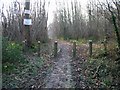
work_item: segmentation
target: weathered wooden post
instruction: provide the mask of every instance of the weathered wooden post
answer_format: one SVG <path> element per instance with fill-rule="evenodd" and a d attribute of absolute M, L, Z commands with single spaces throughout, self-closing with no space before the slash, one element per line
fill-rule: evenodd
<path fill-rule="evenodd" d="M 56 40 L 54 43 L 54 57 L 58 56 L 57 55 L 58 47 L 58 42 Z"/>
<path fill-rule="evenodd" d="M 23 46 L 22 44 L 23 48 L 23 52 L 26 52 L 26 39 L 23 41 L 22 42 Z"/>
<path fill-rule="evenodd" d="M 25 32 L 26 44 L 26 48 L 28 48 L 28 50 L 31 46 L 30 32 L 30 25 L 32 25 L 32 19 L 30 17 L 30 0 L 25 0 L 25 4 L 24 13 L 25 14 L 24 17 L 23 23 L 25 27 Z"/>
<path fill-rule="evenodd" d="M 104 54 L 107 55 L 107 40 L 105 38 L 103 43 L 104 49 Z"/>
<path fill-rule="evenodd" d="M 89 40 L 89 55 L 91 58 L 92 54 L 92 40 Z"/>
<path fill-rule="evenodd" d="M 38 57 L 40 57 L 40 41 L 38 41 Z"/>
<path fill-rule="evenodd" d="M 73 45 L 73 58 L 77 57 L 76 56 L 76 42 L 74 40 Z"/>

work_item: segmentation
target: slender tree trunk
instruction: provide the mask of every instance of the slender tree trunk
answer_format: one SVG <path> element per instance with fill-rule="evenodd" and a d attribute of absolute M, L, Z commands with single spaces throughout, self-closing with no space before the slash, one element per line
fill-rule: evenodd
<path fill-rule="evenodd" d="M 119 51 L 120 49 L 120 37 L 117 25 L 116 21 L 116 17 L 114 15 L 112 11 L 111 12 L 112 18 L 115 30 L 117 40 Z"/>
<path fill-rule="evenodd" d="M 120 37 L 118 29 L 116 22 L 115 16 L 114 16 L 112 12 L 112 17 L 114 26 L 117 39 L 118 47 L 120 51 Z"/>
<path fill-rule="evenodd" d="M 108 8 L 111 14 L 113 23 L 114 25 L 116 35 L 118 47 L 120 51 L 120 37 L 117 25 L 116 20 L 116 18 L 113 12 L 110 8 L 109 4 L 108 3 Z"/>

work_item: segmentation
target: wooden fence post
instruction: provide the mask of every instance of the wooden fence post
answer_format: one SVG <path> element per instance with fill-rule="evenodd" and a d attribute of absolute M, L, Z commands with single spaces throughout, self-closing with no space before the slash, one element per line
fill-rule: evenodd
<path fill-rule="evenodd" d="M 76 42 L 74 40 L 73 45 L 73 58 L 77 57 L 76 56 Z"/>
<path fill-rule="evenodd" d="M 23 48 L 23 52 L 26 52 L 26 39 L 23 41 L 22 42 L 23 46 L 22 44 Z"/>
<path fill-rule="evenodd" d="M 38 41 L 38 57 L 40 57 L 40 41 Z"/>
<path fill-rule="evenodd" d="M 89 55 L 91 58 L 92 54 L 92 42 L 93 44 L 92 40 L 89 40 Z"/>
<path fill-rule="evenodd" d="M 107 55 L 107 40 L 105 38 L 103 43 L 104 49 L 104 54 Z"/>
<path fill-rule="evenodd" d="M 57 55 L 58 47 L 58 42 L 56 40 L 54 43 L 54 57 L 58 56 Z"/>

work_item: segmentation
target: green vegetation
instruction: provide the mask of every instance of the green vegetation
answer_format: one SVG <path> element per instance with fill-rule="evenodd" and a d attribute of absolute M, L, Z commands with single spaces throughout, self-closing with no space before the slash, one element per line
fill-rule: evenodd
<path fill-rule="evenodd" d="M 86 84 L 92 88 L 92 87 L 97 88 L 113 88 L 118 89 L 119 75 L 118 77 L 119 73 L 119 69 L 118 71 L 119 66 L 120 65 L 116 63 L 116 58 L 117 60 L 120 56 L 115 48 L 116 47 L 115 44 L 111 43 L 107 44 L 107 55 L 105 55 L 104 46 L 102 44 L 98 43 L 97 43 L 93 45 L 93 54 L 92 58 L 89 58 L 84 64 L 84 69 L 85 67 L 84 72 L 85 72 L 87 77 L 86 82 Z"/>
<path fill-rule="evenodd" d="M 115 88 L 116 86 L 116 82 L 117 80 L 113 78 L 116 78 L 117 75 L 115 75 L 117 72 L 116 66 L 115 62 L 105 57 L 104 58 L 94 59 L 92 59 L 92 58 L 88 60 L 85 64 L 86 68 L 87 66 L 86 71 L 86 73 L 87 77 L 86 82 L 88 86 L 99 88 Z"/>
<path fill-rule="evenodd" d="M 73 77 L 74 75 L 73 79 L 76 81 L 75 86 L 76 87 L 80 87 L 82 88 L 81 82 L 83 82 L 85 86 L 82 87 L 84 87 L 100 89 L 113 89 L 118 90 L 119 86 L 120 70 L 119 72 L 120 63 L 119 65 L 120 56 L 118 51 L 116 47 L 116 43 L 113 43 L 114 41 L 107 42 L 106 45 L 107 48 L 105 50 L 103 43 L 100 42 L 102 41 L 94 42 L 93 43 L 93 52 L 92 57 L 89 57 L 89 47 L 86 42 L 80 42 L 83 41 L 87 41 L 85 40 L 79 40 L 81 41 L 76 41 L 78 45 L 77 46 L 77 58 L 74 60 L 73 58 Z M 72 42 L 73 44 L 73 40 L 69 40 Z M 107 53 L 107 54 L 105 53 L 106 51 Z"/>
<path fill-rule="evenodd" d="M 21 62 L 18 64 L 8 63 L 4 63 L 2 67 L 4 68 L 2 68 L 3 70 L 3 85 L 1 85 L 5 88 L 17 88 L 24 87 L 23 83 L 25 83 L 31 80 L 36 76 L 38 75 L 39 70 L 42 66 L 44 63 L 44 59 L 37 57 L 39 58 L 34 58 L 31 60 L 27 59 L 23 61 L 25 62 Z M 29 82 L 28 84 L 30 84 Z"/>
<path fill-rule="evenodd" d="M 4 38 L 2 42 L 2 61 L 3 63 L 8 62 L 9 62 L 13 63 L 18 62 L 22 60 L 24 60 L 24 58 L 22 52 L 22 46 L 21 45 L 14 42 L 10 42 L 6 40 L 8 39 Z"/>
<path fill-rule="evenodd" d="M 30 49 L 26 52 L 21 51 L 23 50 L 23 49 L 22 45 L 15 42 L 9 41 L 8 42 L 7 38 L 3 38 L 2 45 L 3 45 L 2 52 L 2 78 L 3 76 L 2 84 L 3 88 L 16 88 L 25 87 L 25 85 L 28 85 L 27 87 L 30 85 L 28 84 L 32 84 L 33 82 L 31 83 L 27 83 L 30 81 L 35 78 L 38 74 L 40 70 L 45 63 L 46 56 L 42 55 L 42 57 L 34 56 L 33 53 L 36 53 L 38 49 L 38 48 L 37 44 L 33 44 L 31 48 L 32 49 Z M 47 44 L 41 44 L 41 53 L 43 53 L 47 54 L 48 53 L 50 52 L 48 51 L 47 52 L 47 53 L 45 53 L 47 51 L 44 51 L 49 49 Z M 24 84 L 25 82 L 26 84 Z"/>
<path fill-rule="evenodd" d="M 84 39 L 80 39 L 76 40 L 72 39 L 74 40 L 69 40 L 71 43 L 75 41 L 77 44 L 77 45 L 86 44 L 87 44 L 88 40 Z"/>

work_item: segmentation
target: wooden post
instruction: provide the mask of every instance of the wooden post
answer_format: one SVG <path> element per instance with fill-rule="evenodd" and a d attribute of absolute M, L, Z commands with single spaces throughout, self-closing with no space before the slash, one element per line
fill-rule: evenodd
<path fill-rule="evenodd" d="M 26 38 L 23 42 L 22 40 L 23 48 L 23 52 L 27 51 L 26 50 Z"/>
<path fill-rule="evenodd" d="M 92 40 L 89 40 L 89 55 L 91 58 L 92 54 Z"/>
<path fill-rule="evenodd" d="M 104 39 L 103 45 L 104 47 L 104 54 L 107 55 L 107 39 Z"/>
<path fill-rule="evenodd" d="M 73 58 L 77 57 L 76 56 L 76 42 L 74 40 L 73 45 Z"/>
<path fill-rule="evenodd" d="M 57 55 L 58 47 L 58 42 L 56 40 L 54 43 L 54 57 L 58 56 Z"/>
<path fill-rule="evenodd" d="M 2 32 L 3 30 L 1 20 L 0 23 L 0 73 L 1 71 L 0 78 L 0 90 L 2 90 L 3 86 L 2 88 Z"/>
<path fill-rule="evenodd" d="M 30 25 L 25 25 L 25 31 L 26 35 L 25 33 L 26 37 L 25 35 L 26 41 L 26 48 L 30 48 L 31 46 L 30 33 Z M 25 0 L 25 10 L 30 11 L 30 0 Z M 30 19 L 30 17 L 29 13 L 25 13 L 25 17 L 23 18 L 27 19 L 25 20 Z"/>
<path fill-rule="evenodd" d="M 40 41 L 38 41 L 38 55 L 40 58 Z"/>

